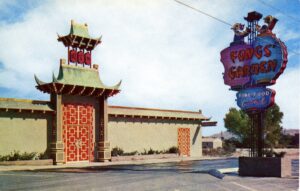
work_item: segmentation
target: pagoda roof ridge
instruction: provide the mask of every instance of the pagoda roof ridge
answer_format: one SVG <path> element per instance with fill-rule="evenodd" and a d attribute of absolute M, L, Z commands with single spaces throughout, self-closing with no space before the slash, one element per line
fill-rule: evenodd
<path fill-rule="evenodd" d="M 88 26 L 85 22 L 85 24 L 74 23 L 76 22 L 73 20 L 71 20 L 71 23 L 70 34 L 79 36 L 87 38 L 91 38 L 91 36 L 89 34 L 88 30 Z"/>
<path fill-rule="evenodd" d="M 52 81 L 56 83 L 60 83 L 59 82 L 55 76 L 54 72 L 52 72 Z"/>
<path fill-rule="evenodd" d="M 38 85 L 42 85 L 46 84 L 46 83 L 40 80 L 36 75 L 35 73 L 34 76 L 35 80 Z"/>

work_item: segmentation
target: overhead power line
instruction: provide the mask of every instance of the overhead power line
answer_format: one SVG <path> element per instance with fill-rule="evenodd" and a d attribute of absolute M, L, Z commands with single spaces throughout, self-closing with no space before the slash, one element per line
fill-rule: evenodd
<path fill-rule="evenodd" d="M 281 10 L 265 2 L 261 0 L 256 0 L 262 4 L 264 4 L 264 5 L 273 9 L 277 11 L 290 18 L 296 21 L 296 22 L 300 22 L 300 19 L 297 18 L 292 16 L 285 13 Z"/>
<path fill-rule="evenodd" d="M 173 0 L 178 3 L 194 10 L 198 12 L 214 19 L 218 21 L 223 23 L 224 24 L 231 26 L 232 26 L 231 24 L 223 20 L 213 16 L 198 9 L 182 2 L 177 0 Z"/>
<path fill-rule="evenodd" d="M 202 14 L 209 17 L 222 23 L 227 25 L 231 26 L 233 25 L 228 22 L 216 17 L 205 12 L 201 10 L 190 5 L 184 3 L 178 0 L 173 0 L 176 2 L 184 6 L 189 8 Z M 297 55 L 300 55 L 300 53 L 296 52 L 292 50 L 289 50 L 289 52 L 291 52 Z"/>

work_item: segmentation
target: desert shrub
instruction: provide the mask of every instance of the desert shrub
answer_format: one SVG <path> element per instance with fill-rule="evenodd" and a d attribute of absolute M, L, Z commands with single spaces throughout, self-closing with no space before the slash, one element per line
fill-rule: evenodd
<path fill-rule="evenodd" d="M 176 146 L 172 146 L 174 147 L 171 147 L 167 150 L 155 150 L 151 148 L 149 150 L 145 149 L 141 152 L 136 151 L 130 152 L 124 152 L 121 148 L 117 147 L 113 148 L 111 152 L 111 156 L 124 156 L 141 155 L 150 155 L 155 154 L 172 153 L 178 153 L 179 151 L 177 147 Z"/>
<path fill-rule="evenodd" d="M 131 152 L 127 152 L 123 153 L 123 156 L 128 156 L 137 155 L 138 153 L 138 151 L 135 151 Z"/>
<path fill-rule="evenodd" d="M 8 161 L 15 161 L 20 159 L 21 157 L 20 152 L 19 151 L 15 151 L 11 153 L 10 154 L 8 158 Z"/>
<path fill-rule="evenodd" d="M 42 153 L 39 153 L 38 158 L 39 159 L 50 159 L 50 157 L 49 152 L 46 151 Z"/>
<path fill-rule="evenodd" d="M 3 155 L 5 156 L 0 155 L 0 161 L 9 161 L 9 156 L 11 155 Z"/>
<path fill-rule="evenodd" d="M 114 147 L 111 152 L 111 156 L 119 156 L 123 155 L 124 152 L 123 149 L 122 149 L 118 147 Z"/>
<path fill-rule="evenodd" d="M 25 152 L 23 154 L 19 154 L 19 160 L 32 160 L 36 159 L 37 155 L 38 156 L 37 152 L 33 152 L 29 153 Z"/>
<path fill-rule="evenodd" d="M 9 161 L 26 160 L 35 160 L 37 158 L 38 154 L 36 152 L 32 152 L 28 153 L 27 152 L 21 153 L 18 151 L 14 151 L 10 153 L 10 154 L 2 156 L 0 154 L 0 161 Z"/>
<path fill-rule="evenodd" d="M 211 156 L 218 156 L 222 155 L 221 150 L 222 149 L 203 149 L 202 153 L 204 154 L 202 155 Z"/>
<path fill-rule="evenodd" d="M 267 157 L 273 157 L 274 155 L 274 151 L 271 149 L 267 149 L 264 151 L 264 155 Z"/>
<path fill-rule="evenodd" d="M 149 154 L 154 154 L 155 152 L 151 147 L 147 153 L 147 154 L 151 155 Z"/>
<path fill-rule="evenodd" d="M 166 152 L 167 153 L 175 153 L 175 154 L 179 153 L 178 147 L 174 146 L 170 147 Z"/>
<path fill-rule="evenodd" d="M 279 153 L 272 151 L 274 150 L 269 150 L 265 151 L 265 156 L 268 157 L 277 157 L 281 158 L 285 156 L 286 152 L 282 151 L 283 152 L 277 152 Z"/>
<path fill-rule="evenodd" d="M 148 152 L 145 148 L 144 151 L 139 154 L 143 155 L 147 155 L 148 153 Z"/>
<path fill-rule="evenodd" d="M 144 155 L 159 154 L 164 153 L 164 151 L 154 150 L 151 148 L 147 151 L 147 149 L 143 149 L 145 150 L 139 154 Z"/>
<path fill-rule="evenodd" d="M 229 142 L 224 142 L 223 147 L 224 152 L 228 153 L 232 153 L 236 151 L 236 147 L 233 143 Z"/>
<path fill-rule="evenodd" d="M 235 150 L 236 149 L 230 148 L 227 149 L 229 150 L 226 150 L 222 148 L 219 148 L 215 149 L 203 149 L 202 152 L 204 156 L 230 156 Z"/>
<path fill-rule="evenodd" d="M 280 157 L 281 158 L 285 156 L 286 152 L 283 151 L 278 153 L 276 152 L 274 152 L 275 157 Z"/>

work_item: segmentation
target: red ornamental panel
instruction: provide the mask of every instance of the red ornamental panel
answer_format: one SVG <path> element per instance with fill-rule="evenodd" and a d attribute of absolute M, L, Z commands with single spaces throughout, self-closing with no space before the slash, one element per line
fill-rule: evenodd
<path fill-rule="evenodd" d="M 91 53 L 87 52 L 86 54 L 85 52 L 85 64 L 87 65 L 91 65 Z"/>
<path fill-rule="evenodd" d="M 178 147 L 180 154 L 181 155 L 190 156 L 190 128 L 178 128 Z"/>
<path fill-rule="evenodd" d="M 77 62 L 77 51 L 75 50 L 70 50 L 69 53 L 69 58 L 70 62 L 74 62 L 73 63 Z"/>
<path fill-rule="evenodd" d="M 94 138 L 93 117 L 93 108 L 91 105 L 75 104 L 64 104 L 63 109 L 63 138 L 65 145 L 66 162 L 83 161 L 94 161 L 94 146 L 93 142 Z"/>
<path fill-rule="evenodd" d="M 69 51 L 69 61 L 73 63 L 77 63 L 82 64 L 91 65 L 91 52 L 87 52 L 85 53 L 82 51 L 78 51 L 78 52 L 74 49 L 73 49 Z"/>
<path fill-rule="evenodd" d="M 83 51 L 79 51 L 77 54 L 77 60 L 79 64 L 84 64 L 85 58 L 84 60 L 84 55 Z"/>

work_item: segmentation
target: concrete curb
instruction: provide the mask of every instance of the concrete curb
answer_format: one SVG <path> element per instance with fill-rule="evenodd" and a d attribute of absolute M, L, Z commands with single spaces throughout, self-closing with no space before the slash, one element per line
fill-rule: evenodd
<path fill-rule="evenodd" d="M 127 165 L 137 165 L 150 164 L 161 163 L 176 162 L 187 161 L 208 160 L 213 160 L 228 159 L 237 158 L 235 157 L 177 157 L 179 158 L 159 159 L 140 160 L 138 161 L 125 161 L 109 162 L 99 163 L 101 162 L 81 163 L 71 163 L 60 165 L 45 165 L 41 166 L 29 165 L 21 165 L 5 166 L 1 166 L 0 164 L 0 172 L 3 171 L 32 171 L 37 170 L 54 169 L 75 168 L 85 168 L 89 167 L 106 166 Z"/>
<path fill-rule="evenodd" d="M 26 160 L 10 161 L 2 161 L 0 162 L 0 166 L 6 166 L 23 165 L 40 166 L 51 165 L 53 164 L 53 160 L 51 159 L 44 159 L 42 160 Z"/>

